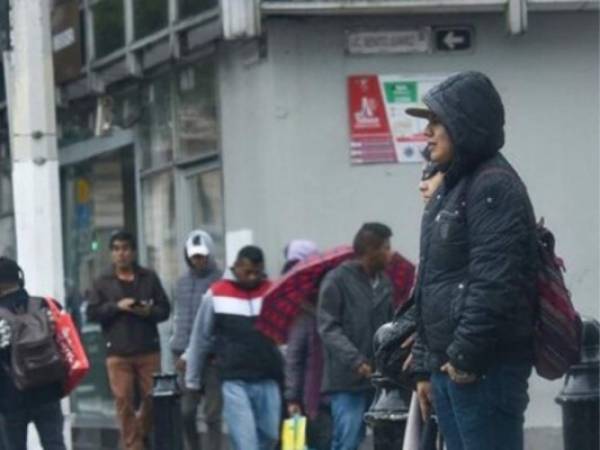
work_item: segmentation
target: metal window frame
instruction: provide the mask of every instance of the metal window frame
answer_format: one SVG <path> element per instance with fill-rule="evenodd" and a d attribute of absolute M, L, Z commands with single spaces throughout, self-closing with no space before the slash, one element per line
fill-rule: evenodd
<path fill-rule="evenodd" d="M 140 58 L 137 54 L 141 50 L 167 38 L 177 54 L 180 50 L 179 34 L 188 30 L 209 23 L 220 18 L 220 9 L 218 5 L 198 15 L 181 20 L 180 15 L 178 0 L 168 0 L 168 18 L 166 28 L 150 34 L 139 39 L 135 38 L 134 8 L 133 0 L 122 0 L 124 5 L 125 46 L 101 58 L 95 58 L 95 37 L 93 15 L 93 6 L 97 4 L 103 0 L 82 0 L 82 7 L 86 21 L 87 51 L 86 65 L 89 72 L 109 65 L 124 57 L 131 59 Z"/>
<path fill-rule="evenodd" d="M 223 172 L 223 163 L 219 140 L 215 148 L 202 154 L 178 160 L 180 142 L 176 139 L 178 123 L 174 115 L 177 108 L 177 95 L 179 70 L 173 70 L 170 80 L 171 95 L 170 100 L 172 126 L 173 160 L 159 165 L 142 170 L 143 150 L 138 132 L 135 136 L 136 191 L 138 234 L 140 243 L 138 255 L 142 263 L 147 263 L 147 256 L 143 219 L 143 195 L 142 186 L 144 182 L 162 174 L 169 173 L 173 175 L 175 211 L 185 211 L 186 190 L 185 179 L 191 173 L 220 169 Z M 218 77 L 218 62 L 214 47 L 203 52 L 195 59 L 195 63 L 181 64 L 181 68 L 188 68 L 202 60 L 210 61 L 215 65 L 214 78 Z M 178 242 L 182 242 L 189 231 L 186 228 L 188 220 L 185 212 L 176 216 L 176 235 Z M 219 135 L 221 128 L 220 99 L 217 92 L 215 99 L 216 103 L 216 119 Z M 168 71 L 165 69 L 154 72 L 151 79 L 146 80 L 150 83 Z M 224 181 L 221 175 L 222 190 L 223 194 L 222 202 L 224 207 Z M 225 208 L 223 213 L 224 233 L 226 229 Z"/>
<path fill-rule="evenodd" d="M 320 15 L 377 14 L 393 12 L 408 14 L 428 14 L 477 12 L 504 12 L 510 0 L 375 0 L 349 1 L 345 0 L 317 1 L 292 1 L 262 0 L 261 11 L 264 15 L 302 15 L 313 14 Z M 526 0 L 527 6 L 531 11 L 577 11 L 598 10 L 600 6 L 599 0 Z"/>
<path fill-rule="evenodd" d="M 225 198 L 223 172 L 223 165 L 220 158 L 213 158 L 212 160 L 207 159 L 197 164 L 191 166 L 180 168 L 175 173 L 176 210 L 180 212 L 177 222 L 177 237 L 179 242 L 184 242 L 186 237 L 190 231 L 200 225 L 193 223 L 191 212 L 186 203 L 188 199 L 189 189 L 188 181 L 191 177 L 214 171 L 220 171 L 221 206 L 223 227 L 222 231 L 224 240 L 227 229 L 226 225 L 225 202 Z M 181 259 L 180 264 L 180 270 L 185 269 L 185 264 Z M 225 259 L 226 252 L 225 251 L 224 258 Z"/>

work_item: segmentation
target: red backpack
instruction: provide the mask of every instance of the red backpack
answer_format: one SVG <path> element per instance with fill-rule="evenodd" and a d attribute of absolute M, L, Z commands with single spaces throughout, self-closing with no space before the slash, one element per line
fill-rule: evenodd
<path fill-rule="evenodd" d="M 570 366 L 579 362 L 581 345 L 582 321 L 571 300 L 571 295 L 564 282 L 563 275 L 565 268 L 562 259 L 555 255 L 555 237 L 544 225 L 543 217 L 536 226 L 536 234 L 539 257 L 539 266 L 537 272 L 536 286 L 538 291 L 537 314 L 535 323 L 534 340 L 535 367 L 538 374 L 544 378 L 552 380 L 562 377 L 566 373 Z"/>
<path fill-rule="evenodd" d="M 539 257 L 539 262 L 536 275 L 537 298 L 534 299 L 536 311 L 534 326 L 534 364 L 536 371 L 541 377 L 551 380 L 561 378 L 573 364 L 577 364 L 580 360 L 581 338 L 583 325 L 580 317 L 573 305 L 570 293 L 565 284 L 563 274 L 565 267 L 562 259 L 555 255 L 555 239 L 553 233 L 545 227 L 544 221 L 542 217 L 536 226 L 536 245 Z M 502 173 L 514 178 L 516 176 L 509 170 L 500 166 L 482 170 L 478 177 L 494 173 Z M 533 212 L 533 206 L 529 209 Z"/>

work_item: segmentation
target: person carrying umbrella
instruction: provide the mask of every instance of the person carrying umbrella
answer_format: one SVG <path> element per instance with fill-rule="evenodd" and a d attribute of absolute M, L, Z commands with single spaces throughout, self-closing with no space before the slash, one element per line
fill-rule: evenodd
<path fill-rule="evenodd" d="M 328 401 L 320 392 L 323 372 L 323 352 L 322 343 L 317 331 L 316 308 L 316 300 L 308 298 L 301 304 L 301 311 L 289 329 L 285 357 L 285 388 L 284 395 L 287 405 L 287 412 L 291 416 L 304 413 L 307 417 L 307 444 L 311 449 L 320 450 L 329 450 L 331 446 L 331 418 Z M 288 272 L 299 263 L 319 253 L 317 247 L 313 242 L 304 240 L 293 240 L 287 245 L 285 253 L 286 260 L 283 271 L 283 275 Z"/>

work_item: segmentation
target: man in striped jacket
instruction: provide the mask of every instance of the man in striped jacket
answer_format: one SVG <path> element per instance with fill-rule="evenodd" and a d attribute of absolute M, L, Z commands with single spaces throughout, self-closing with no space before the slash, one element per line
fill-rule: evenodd
<path fill-rule="evenodd" d="M 281 396 L 279 386 L 282 376 L 282 357 L 275 343 L 257 331 L 254 325 L 262 307 L 262 297 L 271 285 L 264 275 L 264 257 L 261 249 L 254 246 L 247 246 L 241 249 L 231 270 L 223 279 L 213 284 L 205 296 L 196 316 L 189 345 L 185 354 L 187 365 L 185 380 L 187 389 L 199 390 L 203 384 L 202 375 L 209 354 L 214 354 L 221 378 L 224 403 L 224 418 L 228 427 L 233 450 L 262 450 L 274 448 L 277 442 L 281 410 Z"/>

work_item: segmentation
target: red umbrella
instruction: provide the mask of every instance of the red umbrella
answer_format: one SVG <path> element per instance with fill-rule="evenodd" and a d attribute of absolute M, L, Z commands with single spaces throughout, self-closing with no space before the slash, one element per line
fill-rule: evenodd
<path fill-rule="evenodd" d="M 301 262 L 271 286 L 264 297 L 261 312 L 256 325 L 260 331 L 277 342 L 281 343 L 286 341 L 289 328 L 300 311 L 302 303 L 307 300 L 315 302 L 318 295 L 320 283 L 326 273 L 343 262 L 352 258 L 355 255 L 351 246 L 339 246 Z M 407 300 L 414 278 L 414 265 L 407 260 L 398 253 L 394 253 L 390 264 L 387 270 L 388 275 L 396 287 L 394 294 L 394 302 L 397 307 Z"/>

